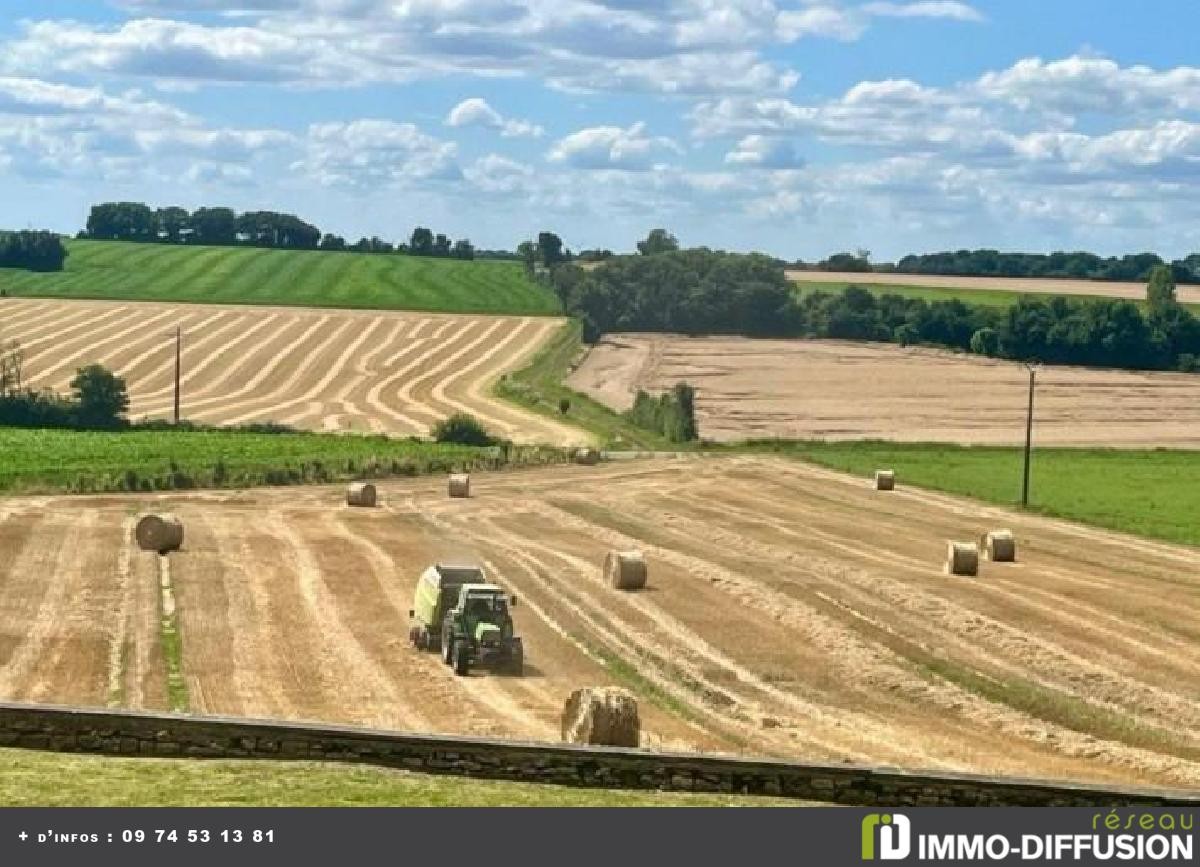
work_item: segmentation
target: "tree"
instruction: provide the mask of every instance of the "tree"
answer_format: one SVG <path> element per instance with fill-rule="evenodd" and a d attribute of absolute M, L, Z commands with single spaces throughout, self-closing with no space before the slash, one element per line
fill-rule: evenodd
<path fill-rule="evenodd" d="M 237 216 L 232 209 L 221 207 L 214 208 L 201 208 L 192 214 L 192 228 L 196 231 L 197 242 L 208 245 L 233 245 L 237 239 Z"/>
<path fill-rule="evenodd" d="M 428 256 L 433 255 L 434 243 L 434 236 L 430 229 L 423 227 L 418 227 L 413 230 L 410 238 L 409 245 L 410 251 L 412 255 L 421 256 Z"/>
<path fill-rule="evenodd" d="M 345 251 L 347 246 L 344 238 L 333 234 L 325 234 L 320 241 L 320 249 L 332 251 Z"/>
<path fill-rule="evenodd" d="M 1147 299 L 1151 312 L 1176 303 L 1176 288 L 1172 268 L 1166 265 L 1156 265 L 1151 272 L 1147 288 Z"/>
<path fill-rule="evenodd" d="M 440 443 L 450 443 L 473 446 L 488 446 L 495 445 L 497 441 L 479 420 L 467 413 L 457 413 L 437 423 L 432 430 L 433 438 Z"/>
<path fill-rule="evenodd" d="M 532 276 L 537 262 L 538 254 L 536 245 L 530 241 L 524 241 L 519 244 L 516 251 L 523 263 L 527 274 Z"/>
<path fill-rule="evenodd" d="M 637 244 L 637 248 L 640 254 L 645 256 L 656 255 L 661 253 L 678 251 L 680 247 L 677 237 L 662 228 L 652 229 L 645 239 Z"/>
<path fill-rule="evenodd" d="M 468 239 L 463 238 L 456 241 L 451 251 L 451 257 L 462 260 L 473 260 L 475 257 L 475 249 Z"/>
<path fill-rule="evenodd" d="M 971 337 L 970 348 L 973 353 L 990 357 L 994 357 L 1000 354 L 1000 338 L 999 333 L 995 328 L 986 327 L 977 330 Z"/>
<path fill-rule="evenodd" d="M 565 397 L 560 398 L 558 404 L 558 409 L 561 415 L 565 415 L 569 413 L 571 406 L 571 402 L 569 398 L 564 396 Z"/>
<path fill-rule="evenodd" d="M 432 256 L 446 258 L 450 256 L 452 245 L 450 239 L 444 234 L 438 233 L 433 241 Z"/>
<path fill-rule="evenodd" d="M 120 426 L 124 419 L 129 403 L 125 381 L 101 365 L 93 364 L 79 369 L 71 384 L 77 405 L 78 421 L 82 427 L 109 428 Z"/>
<path fill-rule="evenodd" d="M 24 353 L 18 341 L 14 340 L 6 345 L 0 345 L 0 397 L 18 393 L 22 388 L 22 375 L 24 360 Z"/>
<path fill-rule="evenodd" d="M 190 228 L 191 215 L 186 209 L 176 206 L 159 208 L 155 213 L 159 236 L 163 238 L 170 243 L 178 243 L 181 239 L 181 233 L 186 229 Z"/>
<path fill-rule="evenodd" d="M 538 258 L 546 267 L 551 268 L 566 260 L 563 251 L 563 240 L 553 232 L 544 231 L 539 233 L 537 241 Z"/>

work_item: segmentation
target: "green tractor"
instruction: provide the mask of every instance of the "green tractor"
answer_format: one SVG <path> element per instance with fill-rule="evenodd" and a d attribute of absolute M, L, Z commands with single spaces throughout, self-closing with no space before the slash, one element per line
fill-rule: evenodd
<path fill-rule="evenodd" d="M 409 613 L 414 622 L 410 630 L 410 642 L 420 650 L 440 650 L 444 662 L 453 666 L 456 675 L 466 676 L 474 664 L 520 676 L 523 672 L 523 647 L 521 638 L 514 636 L 513 622 L 509 609 L 517 604 L 516 597 L 511 598 L 498 586 L 488 583 L 481 568 L 447 566 L 438 564 L 426 570 L 418 581 L 413 608 Z"/>

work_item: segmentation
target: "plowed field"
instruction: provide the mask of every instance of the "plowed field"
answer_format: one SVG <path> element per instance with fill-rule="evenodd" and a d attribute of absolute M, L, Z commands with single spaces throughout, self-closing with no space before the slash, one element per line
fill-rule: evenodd
<path fill-rule="evenodd" d="M 405 729 L 556 739 L 561 704 L 572 687 L 616 681 L 641 692 L 647 745 L 1055 777 L 1197 786 L 1200 780 L 1200 557 L 1193 551 L 914 490 L 876 493 L 862 480 L 780 459 L 695 457 L 476 476 L 471 500 L 448 500 L 441 479 L 385 483 L 378 510 L 348 510 L 338 489 L 0 500 L 0 698 L 155 708 L 167 706 L 167 663 L 179 662 L 188 707 L 195 712 L 326 720 Z M 437 656 L 407 645 L 407 615 L 415 578 L 426 564 L 443 557 L 475 558 L 520 598 L 514 613 L 526 647 L 527 673 L 523 679 L 479 672 L 457 679 Z M 945 542 L 1011 526 L 1019 543 L 1017 564 L 984 563 L 977 579 L 949 577 L 941 571 Z M 131 514 L 148 506 L 170 508 L 186 522 L 186 548 L 164 560 L 130 546 Z M 618 593 L 602 583 L 599 564 L 613 546 L 641 548 L 649 560 L 650 584 L 642 593 Z M 159 582 L 169 572 L 182 646 L 177 661 L 161 639 Z"/>

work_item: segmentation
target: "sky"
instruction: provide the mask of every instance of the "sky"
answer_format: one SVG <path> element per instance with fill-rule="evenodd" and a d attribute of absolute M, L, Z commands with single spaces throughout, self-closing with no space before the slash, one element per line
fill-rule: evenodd
<path fill-rule="evenodd" d="M 628 251 L 653 227 L 668 227 L 683 243 L 812 260 L 842 251 L 869 250 L 877 262 L 916 252 L 980 247 L 1037 252 L 1084 249 L 1107 255 L 1153 251 L 1172 259 L 1200 251 L 1200 68 L 1194 46 L 1200 3 L 1184 0 L 654 0 L 6 0 L 0 13 L 0 227 L 78 231 L 95 201 L 285 210 L 352 240 L 367 234 L 400 241 L 418 224 L 490 248 L 511 249 L 544 228 L 558 232 L 570 247 Z"/>

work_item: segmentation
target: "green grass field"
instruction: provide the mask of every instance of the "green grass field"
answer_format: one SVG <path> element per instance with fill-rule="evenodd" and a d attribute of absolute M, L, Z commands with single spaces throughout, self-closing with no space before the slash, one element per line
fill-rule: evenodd
<path fill-rule="evenodd" d="M 543 415 L 577 425 L 596 435 L 607 447 L 652 450 L 663 449 L 674 450 L 678 447 L 654 433 L 635 426 L 621 415 L 597 401 L 566 386 L 564 381 L 570 373 L 572 363 L 582 355 L 581 328 L 578 322 L 572 321 L 532 358 L 526 367 L 508 375 L 497 383 L 495 391 L 501 397 Z M 563 399 L 570 401 L 570 408 L 566 414 L 560 413 L 559 402 Z"/>
<path fill-rule="evenodd" d="M 45 274 L 13 269 L 0 269 L 0 287 L 10 295 L 66 298 L 313 306 L 531 315 L 558 315 L 561 308 L 552 292 L 528 279 L 519 263 L 496 261 L 462 261 L 392 255 L 218 247 L 194 247 L 77 240 L 66 242 L 70 254 L 64 271 Z"/>
<path fill-rule="evenodd" d="M 1035 511 L 1111 529 L 1184 544 L 1200 545 L 1200 452 L 1177 450 L 1122 450 L 1047 448 L 1033 451 L 1030 508 Z M 839 443 L 786 442 L 710 447 L 715 451 L 767 451 L 793 456 L 835 469 L 865 476 L 880 467 L 893 467 L 902 482 L 1008 506 L 1019 504 L 1021 488 L 1022 449 L 1002 447 L 969 447 L 935 444 L 897 444 L 872 441 Z"/>
<path fill-rule="evenodd" d="M 536 806 L 800 806 L 806 802 L 754 797 L 591 789 L 434 776 L 374 767 L 300 761 L 288 762 L 126 758 L 67 755 L 0 748 L 0 798 L 6 807 L 59 806 Z"/>
<path fill-rule="evenodd" d="M 98 492 L 179 489 L 194 487 L 248 487 L 257 485 L 332 482 L 362 477 L 408 476 L 465 469 L 552 463 L 563 458 L 557 449 L 515 446 L 505 459 L 497 449 L 457 446 L 371 436 L 316 434 L 257 434 L 231 430 L 214 432 L 160 431 L 87 432 L 60 430 L 37 430 L 0 427 L 0 491 L 33 492 Z"/>

